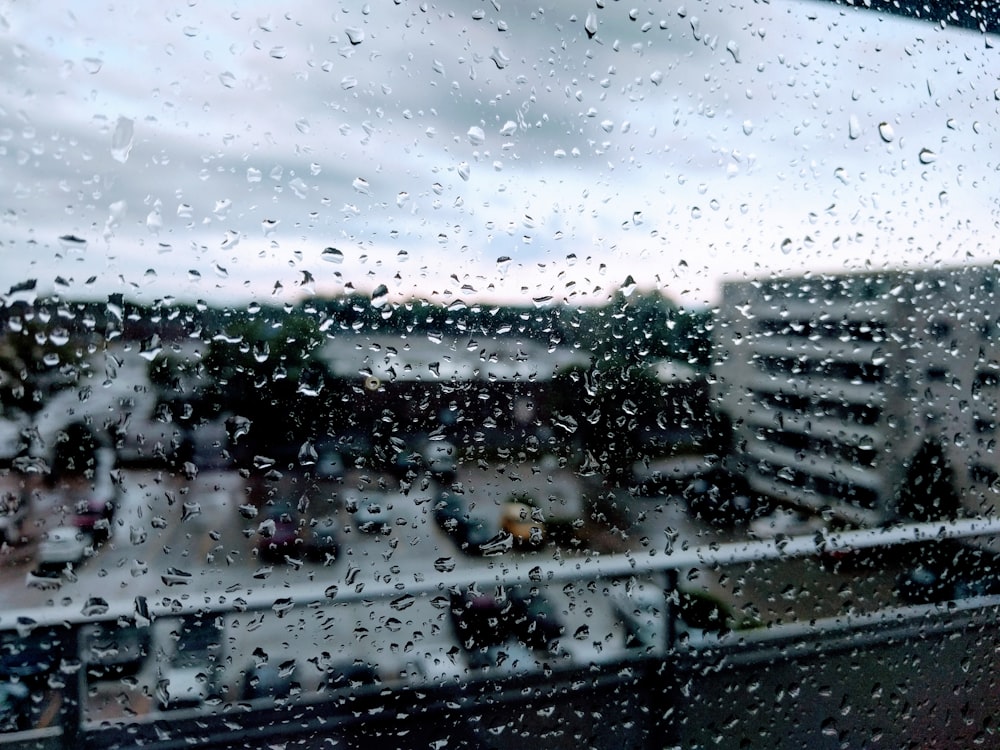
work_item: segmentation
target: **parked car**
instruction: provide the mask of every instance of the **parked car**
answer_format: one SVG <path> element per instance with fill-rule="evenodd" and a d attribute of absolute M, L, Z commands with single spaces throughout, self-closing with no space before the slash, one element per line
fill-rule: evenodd
<path fill-rule="evenodd" d="M 422 449 L 421 456 L 431 474 L 448 476 L 454 474 L 458 466 L 458 449 L 454 444 L 443 440 L 429 440 Z"/>
<path fill-rule="evenodd" d="M 510 618 L 513 631 L 518 640 L 531 648 L 538 650 L 552 650 L 556 642 L 564 635 L 566 628 L 551 602 L 538 586 L 519 586 L 509 589 L 507 593 L 510 604 Z"/>
<path fill-rule="evenodd" d="M 89 679 L 98 680 L 119 677 L 137 672 L 150 652 L 151 640 L 149 628 L 137 627 L 133 624 L 126 625 L 110 622 L 87 625 L 80 630 L 81 659 Z"/>
<path fill-rule="evenodd" d="M 508 676 L 535 671 L 540 671 L 543 667 L 543 661 L 528 646 L 515 640 L 511 640 L 469 652 L 468 659 L 470 670 L 482 672 L 489 676 Z"/>
<path fill-rule="evenodd" d="M 240 694 L 241 699 L 248 700 L 267 698 L 278 700 L 290 698 L 301 693 L 301 687 L 298 681 L 298 668 L 295 660 L 291 659 L 280 663 L 265 662 L 261 663 L 254 662 L 245 669 Z"/>
<path fill-rule="evenodd" d="M 18 544 L 22 540 L 24 523 L 28 516 L 29 504 L 22 493 L 7 490 L 0 497 L 0 540 L 10 545 Z"/>
<path fill-rule="evenodd" d="M 522 502 L 507 502 L 501 508 L 501 529 L 511 535 L 515 543 L 521 546 L 532 547 L 539 547 L 544 543 L 546 536 L 546 529 L 544 520 L 539 509 Z"/>
<path fill-rule="evenodd" d="M 517 586 L 509 589 L 498 589 L 494 594 L 470 589 L 450 592 L 450 611 L 452 626 L 459 643 L 466 653 L 470 667 L 477 668 L 497 665 L 497 660 L 504 661 L 501 652 L 510 654 L 516 651 L 544 651 L 555 653 L 558 648 L 558 640 L 565 633 L 565 628 L 550 601 L 537 586 Z"/>
<path fill-rule="evenodd" d="M 351 515 L 354 527 L 365 533 L 388 533 L 390 529 L 392 504 L 384 493 L 378 492 L 365 493 L 355 490 L 344 493 L 344 508 Z"/>
<path fill-rule="evenodd" d="M 88 497 L 77 502 L 72 523 L 74 527 L 89 534 L 93 541 L 99 543 L 107 540 L 111 534 L 111 524 L 115 514 L 116 504 L 113 499 L 88 494 Z"/>
<path fill-rule="evenodd" d="M 315 476 L 320 479 L 331 480 L 342 480 L 346 472 L 346 464 L 340 452 L 329 448 L 320 448 L 317 452 L 317 458 L 315 464 Z"/>
<path fill-rule="evenodd" d="M 260 559 L 268 561 L 283 561 L 286 556 L 296 557 L 302 553 L 302 540 L 299 534 L 299 523 L 297 513 L 291 505 L 280 505 L 269 510 L 265 519 L 259 524 L 258 531 L 257 551 Z"/>
<path fill-rule="evenodd" d="M 0 681 L 0 732 L 13 732 L 26 730 L 31 728 L 31 692 L 28 686 L 21 682 L 13 680 Z"/>
<path fill-rule="evenodd" d="M 160 710 L 199 707 L 221 695 L 219 674 L 222 664 L 222 628 L 214 615 L 204 613 L 181 618 L 177 627 L 171 635 L 175 642 L 175 650 L 161 670 L 157 685 L 157 702 Z"/>
<path fill-rule="evenodd" d="M 320 690 L 354 690 L 361 687 L 378 685 L 380 680 L 377 668 L 369 662 L 359 659 L 340 661 L 328 661 L 323 662 L 324 670 L 324 677 L 320 686 Z"/>
<path fill-rule="evenodd" d="M 58 667 L 64 657 L 64 651 L 66 643 L 64 633 L 59 630 L 39 629 L 26 634 L 10 631 L 0 633 L 0 679 L 12 680 L 25 683 L 30 687 L 44 683 L 47 679 Z"/>
<path fill-rule="evenodd" d="M 957 540 L 941 540 L 921 546 L 919 553 L 913 553 L 917 561 L 898 576 L 896 583 L 897 594 L 904 602 L 918 604 L 947 601 L 971 597 L 1000 595 L 1000 555 L 980 547 L 972 547 Z"/>
<path fill-rule="evenodd" d="M 302 549 L 304 556 L 308 559 L 326 564 L 332 563 L 339 556 L 339 530 L 336 521 L 331 517 L 318 518 L 312 518 L 301 530 L 303 542 Z"/>
<path fill-rule="evenodd" d="M 57 527 L 45 533 L 38 545 L 36 553 L 36 560 L 41 568 L 61 568 L 78 565 L 93 552 L 92 540 L 89 534 L 75 527 Z"/>
<path fill-rule="evenodd" d="M 624 645 L 628 648 L 634 648 L 657 652 L 664 650 L 667 644 L 667 623 L 666 601 L 663 590 L 650 582 L 626 579 L 613 582 L 609 599 L 616 618 L 622 623 L 624 631 Z"/>
<path fill-rule="evenodd" d="M 746 478 L 721 467 L 714 467 L 692 479 L 682 492 L 691 515 L 709 524 L 724 527 L 749 523 L 773 511 L 773 504 L 752 490 Z"/>
<path fill-rule="evenodd" d="M 460 495 L 450 492 L 445 492 L 434 503 L 434 518 L 441 529 L 452 538 L 461 551 L 471 555 L 479 555 L 483 553 L 484 547 L 501 532 L 495 506 L 489 506 L 495 511 L 491 516 L 475 507 Z"/>

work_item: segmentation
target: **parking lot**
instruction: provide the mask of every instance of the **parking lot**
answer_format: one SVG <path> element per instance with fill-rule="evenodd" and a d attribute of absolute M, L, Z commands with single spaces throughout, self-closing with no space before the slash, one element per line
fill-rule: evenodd
<path fill-rule="evenodd" d="M 124 666 L 113 664 L 122 648 L 85 649 L 82 658 L 91 675 L 83 715 L 91 721 L 118 720 L 131 715 L 251 700 L 281 700 L 335 689 L 458 682 L 476 675 L 532 671 L 620 659 L 631 651 L 664 648 L 663 580 L 647 579 L 533 586 L 524 591 L 496 587 L 495 581 L 506 560 L 553 559 L 668 550 L 783 533 L 808 533 L 808 522 L 777 514 L 737 527 L 713 525 L 693 516 L 681 497 L 647 496 L 604 486 L 598 477 L 583 478 L 551 459 L 532 464 L 460 465 L 444 473 L 424 472 L 405 477 L 350 468 L 317 479 L 306 472 L 204 470 L 195 477 L 164 469 L 116 470 L 114 510 L 103 542 L 81 527 L 86 488 L 76 480 L 53 485 L 8 474 L 7 485 L 29 499 L 19 542 L 5 547 L 0 583 L 4 598 L 20 610 L 57 605 L 96 611 L 113 601 L 190 602 L 207 592 L 232 598 L 233 611 L 217 620 L 218 642 L 210 650 L 182 648 L 183 621 L 168 616 L 152 623 L 142 644 L 130 650 Z M 682 630 L 682 637 L 697 637 L 704 627 L 747 627 L 876 610 L 892 597 L 894 570 L 829 570 L 814 559 L 685 570 L 679 582 L 693 611 L 703 612 L 706 621 Z M 335 589 L 399 588 L 401 596 L 302 609 L 283 608 L 284 592 L 302 582 L 317 582 Z M 482 572 L 483 585 L 472 590 L 406 598 L 406 587 L 456 569 Z M 84 544 L 78 561 L 42 565 L 43 544 L 56 529 L 75 529 Z M 271 595 L 273 609 L 241 612 L 240 600 Z M 528 510 L 526 516 L 504 521 L 512 501 Z M 176 665 L 195 664 L 189 677 Z"/>

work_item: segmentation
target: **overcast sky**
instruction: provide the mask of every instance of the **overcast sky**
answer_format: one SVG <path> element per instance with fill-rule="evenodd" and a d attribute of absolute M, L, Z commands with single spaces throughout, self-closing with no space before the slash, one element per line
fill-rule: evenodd
<path fill-rule="evenodd" d="M 692 306 L 716 302 L 723 278 L 993 260 L 998 217 L 995 144 L 1000 86 L 994 41 L 981 34 L 816 2 L 776 0 L 770 4 L 559 2 L 539 6 L 513 2 L 363 3 L 157 3 L 124 10 L 106 3 L 0 2 L 0 273 L 6 287 L 29 277 L 74 299 L 118 292 L 147 303 L 163 297 L 231 304 L 295 301 L 304 295 L 387 289 L 390 298 L 423 297 L 444 304 L 482 300 L 601 302 L 629 278 Z"/>

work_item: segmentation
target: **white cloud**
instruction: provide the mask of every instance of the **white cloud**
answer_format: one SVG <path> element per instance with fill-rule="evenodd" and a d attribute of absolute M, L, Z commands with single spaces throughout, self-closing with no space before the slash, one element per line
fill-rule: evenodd
<path fill-rule="evenodd" d="M 979 34 L 818 3 L 782 2 L 718 11 L 710 6 L 637 12 L 614 4 L 594 10 L 598 33 L 590 39 L 584 23 L 589 6 L 552 5 L 542 11 L 457 3 L 335 9 L 324 3 L 291 3 L 278 14 L 263 4 L 225 12 L 219 6 L 123 11 L 10 5 L 0 41 L 0 63 L 15 73 L 0 84 L 0 163 L 5 174 L 0 272 L 7 279 L 75 277 L 80 294 L 117 292 L 233 302 L 385 285 L 406 295 L 598 301 L 629 275 L 693 303 L 714 301 L 722 277 L 988 258 L 996 213 L 990 155 L 996 106 L 990 53 Z M 120 117 L 134 122 L 134 141 L 124 164 L 112 158 L 112 137 Z M 86 250 L 71 257 L 56 238 L 69 233 L 88 239 Z M 330 245 L 345 253 L 339 266 L 320 259 Z"/>

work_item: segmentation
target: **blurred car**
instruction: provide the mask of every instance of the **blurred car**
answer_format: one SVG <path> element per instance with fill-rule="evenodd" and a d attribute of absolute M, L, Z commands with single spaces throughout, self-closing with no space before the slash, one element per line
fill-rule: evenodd
<path fill-rule="evenodd" d="M 172 710 L 182 708 L 200 707 L 210 700 L 220 696 L 219 671 L 221 667 L 222 628 L 214 616 L 208 613 L 201 613 L 180 618 L 178 626 L 171 634 L 176 644 L 174 652 L 167 663 L 161 668 L 157 686 L 157 702 L 160 710 Z"/>
<path fill-rule="evenodd" d="M 537 586 L 516 586 L 507 591 L 510 604 L 510 617 L 512 629 L 518 640 L 533 649 L 551 650 L 559 639 L 564 635 L 566 629 L 550 600 L 545 595 Z"/>
<path fill-rule="evenodd" d="M 627 579 L 613 582 L 610 598 L 615 615 L 624 626 L 625 647 L 643 649 L 657 653 L 667 649 L 668 627 L 673 626 L 673 636 L 677 642 L 692 646 L 700 645 L 730 631 L 757 627 L 760 623 L 751 618 L 741 616 L 722 598 L 708 591 L 699 589 L 678 589 L 671 594 L 669 607 L 664 589 L 651 581 Z"/>
<path fill-rule="evenodd" d="M 103 542 L 109 538 L 111 533 L 111 525 L 115 512 L 115 504 L 113 500 L 94 495 L 90 495 L 76 503 L 72 524 L 76 528 L 89 534 L 94 542 Z"/>
<path fill-rule="evenodd" d="M 512 640 L 469 652 L 468 659 L 470 670 L 480 671 L 492 676 L 509 676 L 543 669 L 543 663 L 532 649 L 516 640 Z"/>
<path fill-rule="evenodd" d="M 9 546 L 21 542 L 23 534 L 23 525 L 28 516 L 29 504 L 20 492 L 4 491 L 0 499 L 0 541 L 6 542 Z"/>
<path fill-rule="evenodd" d="M 341 661 L 323 661 L 324 677 L 320 686 L 320 690 L 354 690 L 360 687 L 380 685 L 380 680 L 377 668 L 369 662 L 359 659 Z"/>
<path fill-rule="evenodd" d="M 771 512 L 773 508 L 771 503 L 752 490 L 745 477 L 721 467 L 715 467 L 692 479 L 684 489 L 682 493 L 691 515 L 709 524 L 722 527 L 747 524 Z"/>
<path fill-rule="evenodd" d="M 609 597 L 614 614 L 623 625 L 626 648 L 637 648 L 659 652 L 667 647 L 667 622 L 666 601 L 663 590 L 650 582 L 628 579 L 613 583 Z"/>
<path fill-rule="evenodd" d="M 433 510 L 435 520 L 441 529 L 454 540 L 459 549 L 468 554 L 475 555 L 482 554 L 484 547 L 500 533 L 501 529 L 496 519 L 479 511 L 461 496 L 450 492 L 445 492 L 435 501 Z"/>
<path fill-rule="evenodd" d="M 458 451 L 456 446 L 448 441 L 440 440 L 430 440 L 423 447 L 421 455 L 427 467 L 432 474 L 443 475 L 454 474 L 458 467 Z"/>
<path fill-rule="evenodd" d="M 287 555 L 294 557 L 301 554 L 301 539 L 299 535 L 299 523 L 295 510 L 289 505 L 280 505 L 269 510 L 265 519 L 259 524 L 258 531 L 257 551 L 260 559 L 270 561 L 283 561 Z"/>
<path fill-rule="evenodd" d="M 0 632 L 0 679 L 12 680 L 25 683 L 30 687 L 44 683 L 50 675 L 56 670 L 64 656 L 65 641 L 62 633 L 58 630 L 46 630 L 42 629 L 23 634 L 12 631 Z"/>
<path fill-rule="evenodd" d="M 245 669 L 240 694 L 241 699 L 250 700 L 263 698 L 280 699 L 287 699 L 300 693 L 301 687 L 298 681 L 296 660 L 292 659 L 277 664 L 269 662 L 258 663 L 254 662 Z"/>
<path fill-rule="evenodd" d="M 337 523 L 331 516 L 318 519 L 312 519 L 300 531 L 302 538 L 302 551 L 306 558 L 315 561 L 329 563 L 336 559 L 339 554 L 339 536 Z"/>
<path fill-rule="evenodd" d="M 545 540 L 546 534 L 545 524 L 540 510 L 522 502 L 507 502 L 501 508 L 501 529 L 512 536 L 515 543 L 522 546 L 537 547 L 542 545 Z"/>
<path fill-rule="evenodd" d="M 390 529 L 391 519 L 390 513 L 392 505 L 385 494 L 381 492 L 364 493 L 355 490 L 344 493 L 344 508 L 351 515 L 354 527 L 365 533 L 388 533 Z"/>
<path fill-rule="evenodd" d="M 137 672 L 144 662 L 150 651 L 151 640 L 148 628 L 138 627 L 110 622 L 86 625 L 80 630 L 81 646 L 81 659 L 89 679 L 96 680 L 112 678 Z"/>
<path fill-rule="evenodd" d="M 693 481 L 704 476 L 716 466 L 713 460 L 701 455 L 683 455 L 652 459 L 645 459 L 634 463 L 632 467 L 632 481 L 639 495 L 649 497 L 682 493 Z"/>
<path fill-rule="evenodd" d="M 67 565 L 76 566 L 93 552 L 92 541 L 90 535 L 74 527 L 57 527 L 45 533 L 37 548 L 36 559 L 39 566 L 45 568 L 62 567 Z"/>
<path fill-rule="evenodd" d="M 915 555 L 917 561 L 897 576 L 896 587 L 897 594 L 904 602 L 916 604 L 940 602 L 972 597 L 1000 595 L 1000 555 L 987 549 L 969 546 L 957 540 L 939 540 L 924 546 Z"/>
<path fill-rule="evenodd" d="M 550 601 L 536 586 L 518 586 L 508 589 L 499 589 L 493 594 L 470 589 L 452 591 L 450 595 L 450 611 L 452 626 L 459 643 L 467 655 L 469 666 L 475 668 L 496 666 L 506 658 L 501 653 L 544 651 L 555 653 L 565 629 Z M 534 656 L 529 661 L 534 664 Z"/>
<path fill-rule="evenodd" d="M 26 730 L 31 728 L 31 692 L 28 686 L 22 682 L 11 680 L 0 681 L 0 732 L 13 732 Z"/>
<path fill-rule="evenodd" d="M 418 684 L 437 687 L 462 684 L 467 676 L 467 665 L 460 650 L 454 647 L 449 651 L 421 651 L 413 655 L 406 663 L 401 672 L 402 679 L 408 684 Z"/>
<path fill-rule="evenodd" d="M 343 478 L 346 473 L 346 464 L 340 452 L 332 449 L 322 448 L 317 451 L 317 456 L 314 469 L 316 477 L 320 479 L 333 480 L 338 480 Z"/>
<path fill-rule="evenodd" d="M 470 655 L 485 648 L 503 643 L 509 635 L 504 608 L 504 601 L 493 594 L 471 589 L 451 591 L 449 613 L 453 629 L 458 642 Z"/>

